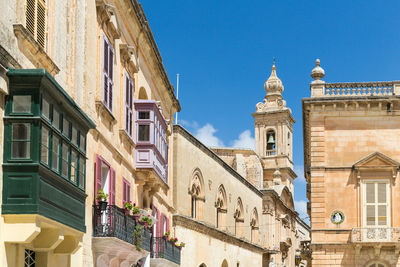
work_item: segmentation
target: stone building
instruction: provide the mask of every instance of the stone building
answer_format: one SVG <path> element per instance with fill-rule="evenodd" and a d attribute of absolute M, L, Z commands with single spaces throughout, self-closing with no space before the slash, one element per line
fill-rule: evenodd
<path fill-rule="evenodd" d="M 169 227 L 173 210 L 171 189 L 170 138 L 173 114 L 180 109 L 147 20 L 139 1 L 63 1 L 26 0 L 22 1 L 0 1 L 3 12 L 0 22 L 0 109 L 1 175 L 0 265 L 8 267 L 57 266 L 135 266 L 138 261 L 149 267 L 150 257 L 154 258 L 152 265 L 177 266 L 180 260 L 180 250 L 174 246 L 167 249 L 160 237 Z M 142 215 L 149 215 L 155 224 L 141 233 L 143 240 L 140 250 L 132 244 L 137 222 L 122 209 L 124 202 L 135 201 Z M 108 205 L 103 211 L 96 199 L 100 188 L 108 195 Z"/>
<path fill-rule="evenodd" d="M 231 148 L 208 148 L 180 126 L 174 126 L 173 166 L 173 196 L 176 213 L 173 217 L 174 232 L 188 244 L 182 252 L 182 263 L 186 266 L 259 266 L 295 266 L 295 257 L 300 247 L 300 236 L 296 226 L 301 221 L 294 209 L 293 194 L 293 182 L 296 176 L 293 170 L 292 154 L 293 118 L 290 111 L 282 97 L 283 85 L 276 73 L 276 68 L 273 64 L 271 75 L 264 85 L 266 92 L 265 101 L 256 105 L 256 111 L 253 115 L 255 119 L 255 150 Z M 300 226 L 303 232 L 308 232 L 307 228 L 303 222 Z"/>
<path fill-rule="evenodd" d="M 325 74 L 318 59 L 311 75 L 314 80 L 311 84 L 311 97 L 303 99 L 304 148 L 305 152 L 305 173 L 308 184 L 308 195 L 309 201 L 308 212 L 311 218 L 311 245 L 313 266 L 364 266 L 371 267 L 400 266 L 399 257 L 400 219 L 398 211 L 400 207 L 398 175 L 400 156 L 400 152 L 396 145 L 400 140 L 400 119 L 399 115 L 400 105 L 400 82 L 372 82 L 326 83 L 322 80 Z"/>

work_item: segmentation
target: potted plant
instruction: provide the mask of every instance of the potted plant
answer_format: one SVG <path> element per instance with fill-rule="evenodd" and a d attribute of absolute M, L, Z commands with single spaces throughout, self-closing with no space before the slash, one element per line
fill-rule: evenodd
<path fill-rule="evenodd" d="M 184 247 L 185 247 L 185 243 L 183 242 L 181 242 L 178 247 L 180 250 Z"/>
<path fill-rule="evenodd" d="M 131 201 L 127 202 L 124 203 L 125 215 L 128 215 L 131 210 L 132 210 L 133 206 L 131 202 Z"/>
<path fill-rule="evenodd" d="M 132 208 L 132 215 L 134 216 L 136 223 L 138 222 L 139 218 L 140 208 L 136 206 L 136 203 L 133 203 Z"/>
<path fill-rule="evenodd" d="M 133 243 L 136 247 L 137 250 L 140 251 L 142 247 L 142 243 L 144 239 L 144 231 L 142 226 L 138 225 L 137 225 L 134 230 L 132 234 L 132 239 Z"/>
<path fill-rule="evenodd" d="M 140 223 L 143 223 L 145 228 L 147 228 L 148 224 L 151 228 L 152 222 L 152 218 L 151 220 L 150 215 L 146 215 L 148 216 L 141 216 L 139 220 Z"/>
<path fill-rule="evenodd" d="M 101 211 L 107 210 L 106 209 L 108 204 L 107 199 L 108 201 L 108 194 L 105 194 L 103 190 L 103 189 L 100 188 L 98 191 L 96 198 Z"/>
<path fill-rule="evenodd" d="M 171 237 L 169 241 L 174 244 L 177 242 L 178 242 L 178 238 L 174 237 Z"/>
<path fill-rule="evenodd" d="M 163 236 L 163 239 L 167 241 L 168 241 L 170 235 L 169 231 L 166 231 Z"/>

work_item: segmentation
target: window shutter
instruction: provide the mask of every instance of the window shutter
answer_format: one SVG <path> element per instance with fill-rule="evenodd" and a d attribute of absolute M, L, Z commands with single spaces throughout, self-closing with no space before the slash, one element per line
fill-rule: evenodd
<path fill-rule="evenodd" d="M 109 108 L 111 112 L 113 108 L 113 52 L 111 47 L 109 47 Z"/>
<path fill-rule="evenodd" d="M 26 22 L 25 22 L 27 30 L 34 36 L 35 36 L 35 20 L 36 14 L 35 16 L 36 10 L 35 12 L 36 7 L 36 3 L 35 5 L 36 0 L 26 0 Z"/>
<path fill-rule="evenodd" d="M 37 0 L 37 26 L 36 30 L 37 38 L 37 42 L 44 48 L 45 48 L 46 40 L 46 10 L 45 1 L 43 0 Z"/>
<path fill-rule="evenodd" d="M 104 102 L 108 107 L 108 82 L 109 84 L 108 78 L 109 62 L 108 64 L 109 58 L 109 54 L 108 56 L 109 48 L 108 44 L 106 40 L 107 39 L 104 39 L 103 56 L 103 65 L 104 63 L 103 70 L 103 98 Z"/>
<path fill-rule="evenodd" d="M 115 182 L 116 184 L 115 177 L 115 170 L 111 167 L 110 168 L 109 190 L 109 204 L 111 205 L 115 205 Z"/>
<path fill-rule="evenodd" d="M 131 201 L 130 192 L 131 187 L 129 183 L 127 183 L 127 188 L 126 189 L 127 193 L 126 191 L 127 199 L 128 202 Z"/>
<path fill-rule="evenodd" d="M 102 174 L 101 159 L 97 154 L 96 157 L 95 174 L 95 198 L 97 195 L 98 191 L 102 186 Z M 95 199 L 96 203 L 97 203 L 97 198 L 96 201 Z"/>
<path fill-rule="evenodd" d="M 125 202 L 129 202 L 127 201 L 126 188 L 127 185 L 124 179 L 123 180 L 123 188 L 122 190 L 123 194 L 122 199 L 124 205 Z"/>

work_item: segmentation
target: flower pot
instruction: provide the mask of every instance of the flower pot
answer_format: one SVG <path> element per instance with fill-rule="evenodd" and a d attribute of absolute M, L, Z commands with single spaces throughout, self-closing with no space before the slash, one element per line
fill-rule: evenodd
<path fill-rule="evenodd" d="M 163 236 L 163 239 L 166 241 L 168 241 L 169 236 L 168 238 L 168 236 Z"/>
<path fill-rule="evenodd" d="M 105 211 L 107 208 L 108 202 L 106 201 L 98 201 L 98 205 L 99 205 L 101 211 Z"/>
<path fill-rule="evenodd" d="M 147 222 L 144 222 L 144 226 L 146 229 L 148 225 Z"/>
<path fill-rule="evenodd" d="M 133 215 L 134 218 L 136 223 L 138 223 L 139 217 L 139 215 Z"/>
<path fill-rule="evenodd" d="M 124 209 L 125 215 L 125 216 L 129 215 L 129 211 L 130 212 L 128 209 Z"/>

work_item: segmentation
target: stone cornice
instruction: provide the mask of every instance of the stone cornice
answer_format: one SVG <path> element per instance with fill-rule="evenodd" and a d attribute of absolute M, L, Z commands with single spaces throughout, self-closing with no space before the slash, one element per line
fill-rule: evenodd
<path fill-rule="evenodd" d="M 202 143 L 191 134 L 184 128 L 180 125 L 174 125 L 173 129 L 174 131 L 175 132 L 180 134 L 210 157 L 216 161 L 218 163 L 227 171 L 233 176 L 241 182 L 247 187 L 259 196 L 262 197 L 263 195 L 260 191 L 238 173 L 223 160 L 215 153 L 209 148 Z"/>
<path fill-rule="evenodd" d="M 174 88 L 170 81 L 165 68 L 163 64 L 162 59 L 150 27 L 142 7 L 138 0 L 131 0 L 132 5 L 135 13 L 140 25 L 141 29 L 143 29 L 152 49 L 157 60 L 157 64 L 163 80 L 171 97 L 176 108 L 178 112 L 181 110 L 180 104 L 174 93 Z"/>
<path fill-rule="evenodd" d="M 259 245 L 258 245 L 241 238 L 239 238 L 229 233 L 216 228 L 204 222 L 193 220 L 192 218 L 181 215 L 173 215 L 173 226 L 179 226 L 201 233 L 231 244 L 250 250 L 257 253 L 262 253 L 267 250 Z"/>

